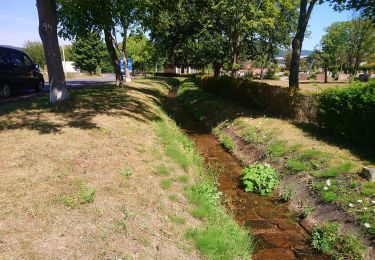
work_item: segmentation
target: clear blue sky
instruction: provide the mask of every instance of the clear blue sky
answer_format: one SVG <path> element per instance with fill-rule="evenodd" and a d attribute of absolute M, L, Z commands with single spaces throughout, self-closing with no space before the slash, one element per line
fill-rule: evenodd
<path fill-rule="evenodd" d="M 20 47 L 28 40 L 35 40 L 40 41 L 38 30 L 38 19 L 35 0 L 0 0 L 0 45 L 11 45 Z M 350 20 L 352 13 L 348 11 L 340 13 L 333 11 L 332 7 L 324 3 L 323 5 L 315 7 L 309 25 L 309 29 L 311 32 L 311 36 L 304 41 L 303 49 L 312 50 L 319 42 L 324 32 L 324 28 L 336 21 Z M 61 39 L 60 44 L 64 43 Z"/>

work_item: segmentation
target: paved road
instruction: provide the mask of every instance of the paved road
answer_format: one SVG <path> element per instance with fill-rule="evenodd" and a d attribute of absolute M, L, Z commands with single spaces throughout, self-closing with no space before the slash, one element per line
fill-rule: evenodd
<path fill-rule="evenodd" d="M 69 89 L 80 88 L 95 85 L 106 83 L 114 82 L 115 80 L 115 76 L 111 74 L 103 74 L 102 76 L 98 77 L 83 78 L 77 79 L 67 79 L 67 85 Z M 33 97 L 45 95 L 49 93 L 49 84 L 47 81 L 43 92 L 37 93 L 33 90 L 32 89 L 23 91 L 22 93 L 16 95 L 9 98 L 0 98 L 0 105 L 3 104 L 8 103 L 15 102 Z"/>

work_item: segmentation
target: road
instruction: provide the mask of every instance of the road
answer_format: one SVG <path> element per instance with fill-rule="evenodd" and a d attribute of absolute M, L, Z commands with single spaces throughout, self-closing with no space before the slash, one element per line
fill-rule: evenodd
<path fill-rule="evenodd" d="M 67 79 L 67 85 L 69 89 L 80 88 L 95 85 L 108 83 L 116 81 L 115 80 L 115 76 L 111 74 L 103 74 L 102 76 L 98 77 L 79 78 L 75 79 Z M 32 89 L 23 91 L 22 94 L 18 94 L 9 98 L 0 98 L 0 105 L 8 103 L 15 102 L 33 97 L 45 95 L 49 93 L 49 84 L 47 81 L 43 92 L 37 93 L 33 90 Z"/>

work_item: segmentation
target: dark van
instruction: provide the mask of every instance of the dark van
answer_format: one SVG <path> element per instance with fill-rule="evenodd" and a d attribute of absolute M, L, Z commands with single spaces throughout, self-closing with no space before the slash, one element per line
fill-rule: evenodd
<path fill-rule="evenodd" d="M 44 79 L 42 75 L 39 70 L 39 66 L 33 62 L 31 58 L 26 53 L 19 49 L 13 47 L 7 46 L 0 46 L 0 96 L 5 97 L 9 97 L 14 94 L 20 91 L 27 89 L 34 89 L 38 92 L 43 91 L 44 87 Z"/>

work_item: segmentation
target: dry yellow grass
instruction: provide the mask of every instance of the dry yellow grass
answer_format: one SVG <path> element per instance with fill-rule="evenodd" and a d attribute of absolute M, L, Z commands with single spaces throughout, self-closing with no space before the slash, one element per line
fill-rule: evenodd
<path fill-rule="evenodd" d="M 338 87 L 345 87 L 349 85 L 349 83 L 348 82 L 340 81 L 330 81 L 327 83 L 315 81 L 300 81 L 300 89 L 304 92 L 318 92 L 329 88 Z M 255 81 L 267 83 L 267 84 L 279 86 L 284 87 L 288 87 L 288 83 L 289 84 L 287 80 L 255 80 Z"/>
<path fill-rule="evenodd" d="M 40 102 L 30 106 L 26 105 L 18 109 L 0 107 L 0 114 L 0 259 L 8 258 L 45 259 L 67 258 L 102 259 L 128 258 L 145 259 L 153 258 L 168 259 L 183 259 L 198 258 L 199 254 L 183 238 L 186 227 L 196 227 L 201 224 L 188 214 L 189 206 L 182 194 L 185 184 L 175 181 L 169 189 L 164 190 L 159 184 L 164 177 L 154 172 L 161 164 L 169 168 L 171 178 L 177 178 L 187 173 L 165 155 L 155 132 L 155 124 L 161 113 L 157 97 L 162 93 L 166 93 L 166 89 L 150 81 L 132 82 L 128 88 L 117 89 L 112 86 L 100 87 L 80 91 L 74 94 L 72 100 L 58 111 L 48 108 Z M 90 194 L 92 201 L 82 199 L 82 192 L 95 188 L 95 192 Z M 179 221 L 171 221 L 171 216 L 179 217 Z"/>

